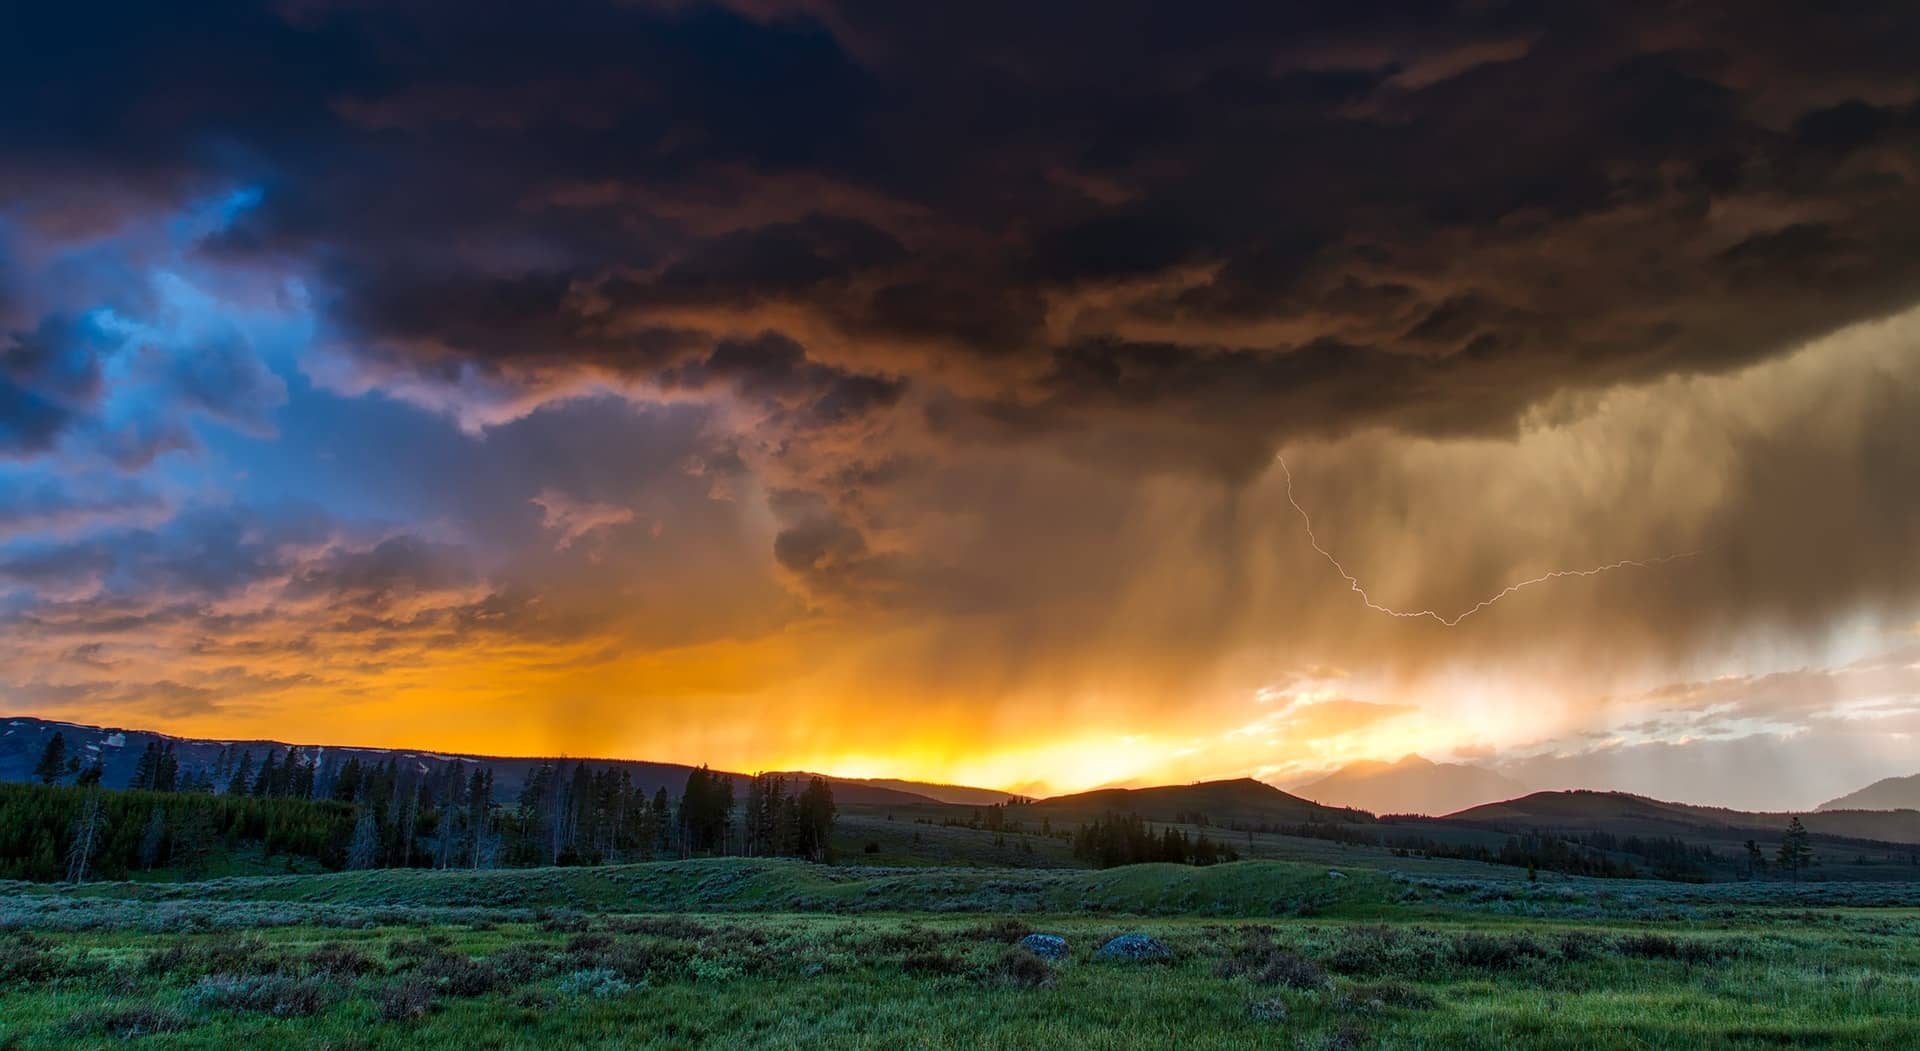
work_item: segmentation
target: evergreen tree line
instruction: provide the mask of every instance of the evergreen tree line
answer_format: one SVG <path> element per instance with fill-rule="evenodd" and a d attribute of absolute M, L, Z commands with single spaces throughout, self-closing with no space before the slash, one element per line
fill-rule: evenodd
<path fill-rule="evenodd" d="M 820 777 L 812 777 L 804 788 L 797 789 L 778 775 L 758 774 L 749 783 L 743 816 L 745 853 L 751 856 L 794 856 L 816 861 L 829 860 L 830 838 L 836 811 L 830 784 Z"/>
<path fill-rule="evenodd" d="M 332 771 L 297 749 L 271 752 L 257 770 L 245 753 L 229 762 L 227 792 L 205 790 L 212 769 L 183 776 L 169 746 L 155 743 L 142 755 L 135 779 L 142 788 L 106 791 L 93 784 L 0 785 L 0 879 L 123 878 L 132 872 L 159 868 L 202 875 L 216 854 L 242 849 L 309 860 L 328 869 L 399 867 L 468 868 L 612 863 L 701 854 L 785 855 L 827 861 L 835 811 L 830 784 L 817 777 L 802 788 L 772 776 L 755 777 L 749 788 L 745 818 L 736 830 L 733 780 L 702 767 L 691 772 L 678 801 L 660 787 L 650 798 L 618 767 L 548 762 L 535 769 L 515 802 L 496 801 L 491 769 L 452 762 L 424 769 L 351 758 Z"/>
<path fill-rule="evenodd" d="M 203 874 L 219 853 L 241 846 L 258 847 L 268 854 L 311 858 L 330 867 L 340 867 L 353 816 L 352 809 L 336 803 L 154 792 L 147 790 L 105 790 L 95 786 L 0 784 L 0 878 L 45 881 L 64 879 L 123 879 L 137 871 L 166 867 L 188 874 Z"/>
<path fill-rule="evenodd" d="M 1139 815 L 1110 813 L 1103 818 L 1080 826 L 1072 836 L 1073 856 L 1101 868 L 1140 863 L 1162 862 L 1202 866 L 1237 860 L 1239 855 L 1230 847 L 1212 840 L 1203 831 L 1192 837 L 1169 825 L 1157 834 Z"/>
<path fill-rule="evenodd" d="M 516 807 L 499 815 L 505 863 L 516 865 L 573 865 L 651 859 L 670 849 L 673 805 L 663 786 L 651 797 L 631 783 L 630 773 L 609 766 L 596 772 L 583 763 L 575 763 L 569 772 L 559 763 L 548 762 L 535 769 L 523 787 Z"/>

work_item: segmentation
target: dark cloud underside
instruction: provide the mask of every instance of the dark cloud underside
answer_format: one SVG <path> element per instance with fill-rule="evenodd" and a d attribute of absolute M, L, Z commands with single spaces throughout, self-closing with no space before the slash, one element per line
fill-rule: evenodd
<path fill-rule="evenodd" d="M 1414 3 L 926 5 L 838 0 L 522 4 L 284 0 L 278 3 L 23 5 L 0 35 L 0 616 L 49 641 L 156 626 L 145 674 L 179 711 L 306 683 L 290 652 L 332 640 L 372 667 L 406 663 L 360 643 L 385 630 L 424 668 L 435 646 L 577 643 L 575 653 L 513 655 L 539 669 L 776 638 L 784 660 L 836 650 L 809 632 L 888 642 L 872 681 L 932 698 L 973 689 L 983 709 L 1032 684 L 1170 695 L 1283 638 L 1299 661 L 1430 662 L 1511 655 L 1476 625 L 1442 645 L 1390 621 L 1328 620 L 1322 565 L 1272 552 L 1299 539 L 1270 471 L 1280 448 L 1319 443 L 1301 481 L 1345 551 L 1403 593 L 1468 604 L 1526 571 L 1700 546 L 1690 572 L 1580 599 L 1623 652 L 1715 648 L 1756 624 L 1806 639 L 1858 614 L 1894 623 L 1915 608 L 1913 463 L 1910 326 L 1803 368 L 1788 352 L 1920 303 L 1920 13 L 1913 3 Z M 156 654 L 193 646 L 281 652 L 259 678 L 176 682 Z M 759 664 L 700 651 L 675 696 L 741 690 Z M 79 680 L 22 672 L 49 699 Z"/>

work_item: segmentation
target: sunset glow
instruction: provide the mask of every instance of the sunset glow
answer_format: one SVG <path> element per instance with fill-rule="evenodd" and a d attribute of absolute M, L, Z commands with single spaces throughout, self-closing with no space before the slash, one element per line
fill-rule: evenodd
<path fill-rule="evenodd" d="M 906 5 L 853 19 L 813 3 L 623 4 L 528 31 L 481 17 L 442 37 L 404 13 L 328 3 L 280 4 L 235 29 L 151 24 L 135 72 L 6 52 L 10 95 L 35 112 L 0 167 L 0 710 L 176 734 L 499 754 L 616 757 L 984 785 L 1032 794 L 1248 776 L 1291 786 L 1358 759 L 1476 761 L 1538 785 L 1612 787 L 1706 803 L 1801 807 L 1910 768 L 1920 721 L 1920 167 L 1920 82 L 1861 25 L 1842 64 L 1734 15 L 1597 28 L 1490 15 L 1424 35 L 1393 21 L 1223 31 L 1204 24 L 1033 26 L 1016 41 L 955 11 L 954 50 L 993 54 L 994 83 L 970 63 L 909 57 L 926 29 Z M 271 54 L 309 54 L 300 74 L 267 69 Z"/>

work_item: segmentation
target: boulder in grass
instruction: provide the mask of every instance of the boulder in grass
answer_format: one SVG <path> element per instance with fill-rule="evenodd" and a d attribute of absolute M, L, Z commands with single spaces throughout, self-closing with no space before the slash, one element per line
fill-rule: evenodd
<path fill-rule="evenodd" d="M 1041 959 L 1053 962 L 1060 961 L 1066 957 L 1068 950 L 1067 941 L 1061 936 L 1039 933 L 1030 933 L 1019 940 L 1017 944 Z"/>
<path fill-rule="evenodd" d="M 1094 959 L 1108 961 L 1139 962 L 1170 960 L 1171 952 L 1162 942 L 1148 935 L 1139 933 L 1129 933 L 1113 938 L 1098 949 Z"/>

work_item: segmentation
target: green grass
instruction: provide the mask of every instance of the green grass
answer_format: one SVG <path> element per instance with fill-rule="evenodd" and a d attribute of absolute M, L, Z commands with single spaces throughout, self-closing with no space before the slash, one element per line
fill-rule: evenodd
<path fill-rule="evenodd" d="M 1325 868 L 1281 862 L 1247 862 L 1203 868 L 1153 864 L 1100 871 L 1078 870 L 908 869 L 814 865 L 795 860 L 734 858 L 575 868 L 470 871 L 384 870 L 330 874 L 232 878 L 190 883 L 123 882 L 91 884 L 79 889 L 20 883 L 0 884 L 0 893 L 28 900 L 38 897 L 102 897 L 143 901 L 314 903 L 374 907 L 440 907 L 622 909 L 631 911 L 1090 912 L 1243 916 L 1310 913 L 1382 903 L 1390 893 L 1386 876 L 1361 869 L 1332 878 Z"/>
<path fill-rule="evenodd" d="M 417 1048 L 614 1047 L 968 1048 L 1285 1047 L 1520 1048 L 1913 1047 L 1920 1035 L 1920 911 L 1910 908 L 1831 908 L 1779 900 L 1737 900 L 1678 919 L 1548 918 L 1500 913 L 1427 892 L 1406 902 L 1407 883 L 1358 869 L 1334 880 L 1323 867 L 1254 862 L 1204 869 L 1146 866 L 1105 871 L 844 869 L 737 859 L 619 867 L 468 873 L 386 872 L 223 879 L 186 885 L 109 884 L 69 889 L 8 886 L 0 908 L 0 1047 L 61 1048 L 80 1046 Z M 1010 942 L 1028 929 L 1065 935 L 1070 957 L 1050 970 L 1003 965 Z M 1092 956 L 1105 939 L 1134 930 L 1162 939 L 1173 958 L 1162 964 L 1108 964 Z M 410 982 L 432 1005 L 421 1018 L 387 1018 L 382 998 Z M 177 1024 L 179 1030 L 127 1038 L 107 1022 Z"/>

